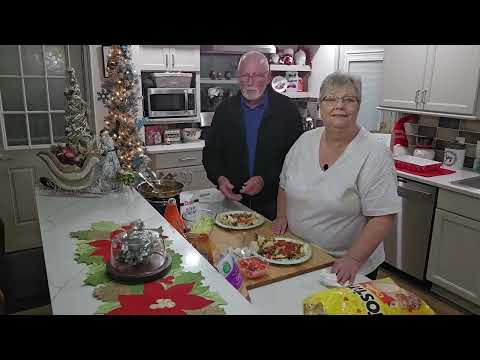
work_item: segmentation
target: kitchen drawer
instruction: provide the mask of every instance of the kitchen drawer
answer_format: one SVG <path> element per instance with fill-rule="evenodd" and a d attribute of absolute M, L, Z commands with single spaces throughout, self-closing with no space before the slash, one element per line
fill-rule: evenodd
<path fill-rule="evenodd" d="M 479 221 L 480 221 L 480 199 L 475 198 L 470 196 L 447 190 L 443 189 L 440 189 L 438 194 L 437 207 L 438 208 L 466 217 Z"/>
<path fill-rule="evenodd" d="M 154 170 L 160 169 L 180 167 L 199 165 L 202 165 L 202 150 L 197 150 L 193 151 L 186 151 L 171 153 L 167 153 L 155 154 L 149 155 L 152 159 L 152 166 Z"/>

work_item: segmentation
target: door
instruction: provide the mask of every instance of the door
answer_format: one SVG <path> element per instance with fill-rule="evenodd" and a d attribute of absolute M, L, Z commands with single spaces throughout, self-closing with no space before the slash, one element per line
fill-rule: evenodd
<path fill-rule="evenodd" d="M 200 45 L 176 45 L 175 47 L 170 49 L 171 57 L 172 70 L 179 71 L 200 71 Z"/>
<path fill-rule="evenodd" d="M 65 66 L 71 66 L 75 68 L 82 95 L 86 99 L 86 85 L 82 46 L 62 45 L 0 45 L 0 137 L 1 141 L 0 156 L 0 198 L 2 202 L 0 209 L 0 217 L 5 221 L 6 241 L 6 251 L 9 252 L 41 246 L 41 241 L 34 192 L 35 184 L 41 176 L 48 176 L 47 170 L 41 165 L 35 155 L 39 151 L 48 149 L 52 144 L 64 141 L 64 131 L 65 127 L 64 112 Z"/>
<path fill-rule="evenodd" d="M 419 102 L 420 93 L 423 88 L 428 46 L 424 45 L 387 45 L 384 51 L 384 69 L 383 106 L 398 108 L 413 109 L 417 109 Z"/>
<path fill-rule="evenodd" d="M 480 66 L 480 46 L 476 45 L 462 46 L 441 45 L 432 47 L 433 62 L 432 67 L 426 78 L 426 83 L 424 89 L 426 90 L 425 99 L 424 110 L 462 114 L 473 114 L 476 100 Z"/>
<path fill-rule="evenodd" d="M 167 70 L 171 67 L 170 50 L 166 45 L 139 45 L 139 55 L 140 64 L 139 69 L 147 71 L 156 71 Z"/>
<path fill-rule="evenodd" d="M 380 48 L 370 49 L 355 49 L 343 50 L 344 46 L 340 47 L 344 54 L 344 71 L 360 76 L 362 80 L 362 103 L 358 117 L 358 123 L 364 127 L 367 131 L 378 130 L 380 119 L 380 112 L 375 108 L 381 104 L 383 92 L 383 78 L 384 70 L 383 66 L 384 50 Z"/>
<path fill-rule="evenodd" d="M 480 222 L 439 209 L 437 209 L 435 219 L 427 275 L 427 279 L 437 285 L 474 303 L 480 306 L 480 264 L 479 260 L 480 248 Z"/>

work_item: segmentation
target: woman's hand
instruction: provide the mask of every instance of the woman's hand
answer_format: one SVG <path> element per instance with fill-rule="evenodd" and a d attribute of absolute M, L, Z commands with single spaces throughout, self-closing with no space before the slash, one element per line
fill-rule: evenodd
<path fill-rule="evenodd" d="M 272 232 L 276 234 L 281 234 L 285 233 L 288 227 L 288 223 L 287 218 L 286 216 L 279 216 L 273 221 L 272 228 Z"/>
<path fill-rule="evenodd" d="M 332 266 L 331 272 L 336 273 L 337 277 L 337 282 L 343 285 L 344 283 L 348 281 L 353 284 L 355 281 L 355 277 L 357 273 L 361 266 L 361 263 L 347 255 L 346 255 L 341 258 L 337 259 Z"/>

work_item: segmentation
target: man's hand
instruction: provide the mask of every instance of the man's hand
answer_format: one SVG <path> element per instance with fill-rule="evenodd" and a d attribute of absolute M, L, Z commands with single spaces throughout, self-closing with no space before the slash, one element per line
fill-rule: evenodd
<path fill-rule="evenodd" d="M 245 194 L 252 196 L 257 194 L 262 191 L 262 190 L 264 186 L 264 181 L 262 177 L 260 176 L 253 176 L 248 180 L 244 183 L 242 188 L 239 192 Z"/>
<path fill-rule="evenodd" d="M 360 262 L 347 255 L 345 255 L 335 261 L 331 268 L 331 272 L 336 273 L 337 277 L 337 282 L 343 285 L 344 283 L 349 282 L 353 284 L 355 280 L 356 275 L 361 266 Z"/>
<path fill-rule="evenodd" d="M 272 228 L 272 232 L 275 234 L 281 234 L 285 233 L 288 227 L 288 223 L 287 218 L 286 216 L 277 216 L 277 218 L 273 221 Z"/>
<path fill-rule="evenodd" d="M 225 197 L 231 200 L 235 201 L 239 201 L 242 199 L 242 195 L 238 194 L 234 194 L 232 191 L 234 187 L 230 182 L 225 176 L 220 176 L 217 181 L 219 189 Z"/>

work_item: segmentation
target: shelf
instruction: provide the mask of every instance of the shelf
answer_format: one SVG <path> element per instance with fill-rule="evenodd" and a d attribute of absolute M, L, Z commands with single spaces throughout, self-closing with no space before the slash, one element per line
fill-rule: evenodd
<path fill-rule="evenodd" d="M 427 111 L 407 109 L 396 108 L 392 108 L 381 106 L 379 106 L 375 109 L 385 111 L 398 112 L 410 114 L 415 114 L 432 116 L 441 117 L 454 118 L 470 120 L 479 120 L 480 118 L 477 116 L 457 114 L 445 113 Z"/>
<path fill-rule="evenodd" d="M 307 92 L 288 92 L 286 91 L 281 94 L 288 96 L 290 98 L 307 98 L 311 97 L 309 93 Z"/>
<path fill-rule="evenodd" d="M 274 64 L 270 64 L 270 70 L 273 71 L 291 71 L 306 72 L 310 72 L 312 68 L 308 65 L 290 65 Z"/>
<path fill-rule="evenodd" d="M 209 84 L 238 84 L 238 80 L 237 78 L 229 79 L 217 79 L 201 78 L 200 81 L 200 83 Z"/>

